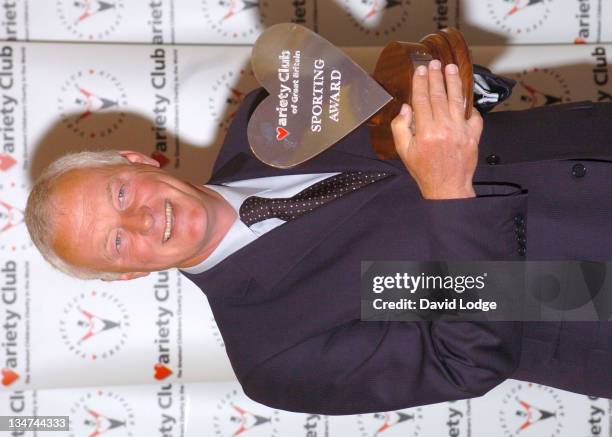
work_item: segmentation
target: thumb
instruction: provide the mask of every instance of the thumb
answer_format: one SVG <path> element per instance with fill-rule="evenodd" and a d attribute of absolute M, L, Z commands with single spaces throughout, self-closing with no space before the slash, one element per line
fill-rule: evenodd
<path fill-rule="evenodd" d="M 409 105 L 404 103 L 399 113 L 391 122 L 391 128 L 395 144 L 396 150 L 400 156 L 404 155 L 407 151 L 412 141 L 413 135 L 412 130 L 410 129 L 413 119 L 413 113 L 412 109 Z"/>

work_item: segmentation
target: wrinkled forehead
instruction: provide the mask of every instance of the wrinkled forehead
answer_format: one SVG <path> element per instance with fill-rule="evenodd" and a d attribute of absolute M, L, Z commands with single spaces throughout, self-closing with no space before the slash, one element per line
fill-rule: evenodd
<path fill-rule="evenodd" d="M 112 168 L 96 167 L 88 168 L 76 169 L 65 172 L 54 180 L 51 186 L 50 193 L 50 202 L 56 213 L 64 212 L 67 206 L 71 211 L 75 205 L 77 198 L 84 201 L 84 197 L 93 197 L 102 188 L 104 188 L 107 182 L 112 176 L 114 172 Z"/>
<path fill-rule="evenodd" d="M 107 186 L 117 170 L 109 167 L 76 169 L 67 172 L 58 177 L 51 188 L 49 203 L 53 230 L 52 243 L 57 254 L 70 264 L 79 265 L 87 259 L 87 254 L 98 241 L 97 230 L 97 215 L 108 202 Z"/>

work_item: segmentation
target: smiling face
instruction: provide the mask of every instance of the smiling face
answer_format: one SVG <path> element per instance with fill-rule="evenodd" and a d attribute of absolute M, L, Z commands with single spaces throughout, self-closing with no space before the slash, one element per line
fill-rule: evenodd
<path fill-rule="evenodd" d="M 104 272 L 123 272 L 122 279 L 130 279 L 150 272 L 175 267 L 187 267 L 197 264 L 209 256 L 219 243 L 235 219 L 235 214 L 227 202 L 216 193 L 203 187 L 199 188 L 180 180 L 151 164 L 135 163 L 129 164 L 72 170 L 59 177 L 52 192 L 54 227 L 53 248 L 60 257 L 72 265 Z"/>

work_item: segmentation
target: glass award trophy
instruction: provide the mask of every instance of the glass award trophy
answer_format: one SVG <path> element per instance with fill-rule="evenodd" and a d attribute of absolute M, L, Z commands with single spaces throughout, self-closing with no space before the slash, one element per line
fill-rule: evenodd
<path fill-rule="evenodd" d="M 473 67 L 467 44 L 459 31 L 451 28 L 426 36 L 418 43 L 392 42 L 383 48 L 372 77 L 341 51 L 319 35 L 304 27 L 291 23 L 285 23 L 272 26 L 263 32 L 254 45 L 251 61 L 254 75 L 269 94 L 256 108 L 249 121 L 247 131 L 250 146 L 256 157 L 266 164 L 279 168 L 289 168 L 300 164 L 326 150 L 360 125 L 366 123 L 370 131 L 374 150 L 382 158 L 392 158 L 396 156 L 390 125 L 391 120 L 398 114 L 402 103 L 411 101 L 412 78 L 416 67 L 437 58 L 444 64 L 453 63 L 458 65 L 466 98 L 466 119 L 472 113 Z"/>

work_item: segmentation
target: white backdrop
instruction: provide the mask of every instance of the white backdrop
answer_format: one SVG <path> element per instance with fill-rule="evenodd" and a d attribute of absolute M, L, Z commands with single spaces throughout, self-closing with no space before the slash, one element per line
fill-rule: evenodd
<path fill-rule="evenodd" d="M 482 398 L 375 415 L 324 417 L 284 413 L 255 404 L 242 394 L 227 360 L 220 335 L 202 292 L 175 271 L 161 272 L 127 283 L 86 282 L 69 279 L 49 268 L 32 247 L 21 217 L 31 180 L 50 159 L 66 151 L 87 148 L 132 148 L 156 157 L 170 172 L 200 182 L 206 181 L 227 127 L 244 94 L 257 86 L 249 67 L 250 44 L 269 23 L 293 20 L 316 29 L 370 71 L 383 44 L 392 39 L 414 40 L 446 24 L 460 26 L 471 42 L 475 61 L 520 81 L 504 109 L 517 109 L 584 99 L 611 101 L 612 95 L 608 64 L 612 53 L 611 0 L 543 0 L 538 2 L 497 0 L 445 1 L 271 0 L 255 2 L 222 0 L 7 1 L 0 10 L 0 98 L 0 365 L 0 414 L 65 414 L 72 416 L 75 430 L 65 435 L 84 436 L 107 429 L 108 436 L 223 436 L 228 435 L 262 436 L 324 435 L 329 436 L 498 436 L 611 436 L 611 402 L 510 380 Z M 102 412 L 96 421 L 86 417 L 87 408 Z"/>
<path fill-rule="evenodd" d="M 612 42 L 612 4 L 609 0 L 300 0 L 78 0 L 4 0 L 1 16 L 0 31 L 5 38 L 23 40 L 140 42 L 145 43 L 250 44 L 262 29 L 271 24 L 287 21 L 293 21 L 316 30 L 338 45 L 383 45 L 391 39 L 414 40 L 437 28 L 455 26 L 463 31 L 471 44 L 490 44 L 593 43 Z"/>

